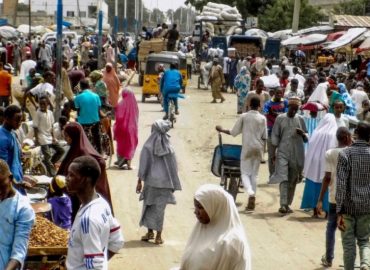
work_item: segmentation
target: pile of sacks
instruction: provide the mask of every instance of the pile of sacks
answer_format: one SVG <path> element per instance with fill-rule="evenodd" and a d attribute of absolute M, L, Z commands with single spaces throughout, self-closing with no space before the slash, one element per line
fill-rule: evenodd
<path fill-rule="evenodd" d="M 211 22 L 206 22 L 202 25 L 210 32 L 211 35 L 218 34 L 221 32 L 227 32 L 232 27 L 239 26 L 241 25 L 240 21 L 236 21 L 242 19 L 241 15 L 236 7 L 232 7 L 228 5 L 223 4 L 219 4 L 211 2 L 208 2 L 203 8 L 202 13 L 198 16 L 196 18 L 197 21 L 202 20 L 207 20 L 216 22 L 226 20 L 236 20 L 231 22 L 226 21 L 221 24 L 217 23 L 217 30 Z"/>
<path fill-rule="evenodd" d="M 217 48 L 210 48 L 208 51 L 208 56 L 214 58 L 219 58 L 223 57 L 224 51 L 223 49 Z"/>

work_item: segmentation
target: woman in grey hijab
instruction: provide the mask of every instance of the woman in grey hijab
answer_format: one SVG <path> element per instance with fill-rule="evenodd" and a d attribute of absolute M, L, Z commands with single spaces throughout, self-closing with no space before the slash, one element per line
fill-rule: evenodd
<path fill-rule="evenodd" d="M 142 237 L 141 241 L 148 241 L 154 238 L 154 231 L 156 231 L 155 244 L 163 244 L 162 233 L 166 204 L 175 204 L 176 200 L 173 194 L 175 190 L 181 190 L 181 186 L 178 174 L 176 158 L 172 145 L 170 144 L 168 132 L 171 126 L 170 122 L 166 120 L 157 120 L 152 126 L 152 133 L 145 143 L 141 152 L 137 187 L 136 189 L 137 193 L 141 193 L 140 200 L 143 200 L 143 209 L 140 222 L 140 226 L 145 226 L 149 231 Z M 144 182 L 144 189 L 141 183 Z"/>

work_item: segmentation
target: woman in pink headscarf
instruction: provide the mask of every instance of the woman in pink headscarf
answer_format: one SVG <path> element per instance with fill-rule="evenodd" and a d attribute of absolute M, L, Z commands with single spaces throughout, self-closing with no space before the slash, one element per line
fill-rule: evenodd
<path fill-rule="evenodd" d="M 116 164 L 121 168 L 127 163 L 127 169 L 131 169 L 131 161 L 134 155 L 136 148 L 138 144 L 138 122 L 139 112 L 137 102 L 134 93 L 126 88 L 122 92 L 122 100 L 120 101 L 115 109 L 115 113 L 116 121 L 114 125 L 114 138 L 117 142 L 117 160 Z"/>
<path fill-rule="evenodd" d="M 108 63 L 108 65 L 107 63 L 105 69 L 103 72 L 103 80 L 105 83 L 107 87 L 108 91 L 108 100 L 110 105 L 114 108 L 117 106 L 119 97 L 119 92 L 121 85 L 120 81 L 114 69 L 112 64 Z"/>

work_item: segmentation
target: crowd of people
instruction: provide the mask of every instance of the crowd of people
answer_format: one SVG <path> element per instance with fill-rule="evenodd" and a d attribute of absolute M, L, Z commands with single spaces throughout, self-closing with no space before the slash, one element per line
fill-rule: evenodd
<path fill-rule="evenodd" d="M 116 143 L 117 168 L 132 170 L 131 162 L 138 146 L 139 110 L 135 95 L 128 87 L 135 71 L 126 70 L 117 73 L 115 66 L 115 44 L 105 39 L 103 59 L 104 68 L 99 70 L 94 39 L 83 38 L 79 45 L 64 40 L 63 50 L 62 89 L 56 89 L 55 47 L 36 39 L 7 45 L 8 61 L 0 64 L 0 112 L 2 119 L 0 134 L 0 214 L 4 218 L 0 222 L 0 234 L 12 236 L 0 243 L 0 269 L 19 269 L 24 263 L 27 252 L 27 243 L 35 218 L 32 208 L 24 196 L 34 183 L 23 174 L 22 150 L 31 138 L 36 146 L 40 146 L 47 175 L 53 178 L 48 193 L 48 201 L 52 206 L 52 221 L 70 232 L 66 265 L 68 269 L 107 269 L 108 260 L 123 247 L 123 238 L 119 223 L 115 217 L 106 169 L 107 158 L 113 154 L 113 139 Z M 370 203 L 369 171 L 366 164 L 370 159 L 370 101 L 368 95 L 370 91 L 370 62 L 359 58 L 356 66 L 352 62 L 345 70 L 342 59 L 328 68 L 309 69 L 304 66 L 294 66 L 286 56 L 279 64 L 277 74 L 273 69 L 274 59 L 263 59 L 252 55 L 245 58 L 231 57 L 211 59 L 206 80 L 212 90 L 212 103 L 225 101 L 223 93 L 229 90 L 237 95 L 236 111 L 240 116 L 231 131 L 217 125 L 215 130 L 234 136 L 242 134 L 242 147 L 240 171 L 243 185 L 248 194 L 247 211 L 255 211 L 257 204 L 257 187 L 260 164 L 267 162 L 270 184 L 279 184 L 280 204 L 278 211 L 283 216 L 293 212 L 292 205 L 297 184 L 303 181 L 305 185 L 301 205 L 302 209 L 312 211 L 314 219 L 325 212 L 328 220 L 326 232 L 326 251 L 320 262 L 327 268 L 333 265 L 336 228 L 342 231 L 343 259 L 346 270 L 354 269 L 356 254 L 356 239 L 360 250 L 361 270 L 369 269 Z M 222 187 L 208 184 L 198 189 L 194 197 L 195 214 L 198 221 L 186 245 L 179 270 L 213 269 L 251 269 L 250 247 L 233 198 Z M 152 241 L 158 245 L 164 244 L 163 229 L 166 205 L 176 203 L 175 192 L 182 189 L 175 152 L 169 138 L 168 103 L 172 93 L 179 93 L 182 87 L 182 76 L 174 64 L 167 70 L 162 70 L 159 82 L 164 100 L 165 117 L 152 125 L 151 134 L 141 149 L 136 190 L 144 204 L 139 224 L 148 229 L 141 241 Z M 192 44 L 178 44 L 179 34 L 174 24 L 170 31 L 164 23 L 150 32 L 143 26 L 142 39 L 161 37 L 168 39 L 168 50 L 177 50 L 192 54 Z M 275 72 L 280 85 L 265 88 L 265 77 Z M 62 112 L 56 119 L 56 90 L 62 93 Z M 19 73 L 21 91 L 14 89 L 14 76 Z M 122 49 L 129 45 L 125 42 L 116 44 Z M 24 123 L 32 123 L 29 131 L 24 129 Z M 175 97 L 176 115 L 180 111 Z"/>
<path fill-rule="evenodd" d="M 360 250 L 360 269 L 369 269 L 369 245 L 370 185 L 368 181 L 369 175 L 366 164 L 370 151 L 368 145 L 370 136 L 369 107 L 369 59 L 358 58 L 359 63 L 354 70 L 351 63 L 344 69 L 339 69 L 343 62 L 339 61 L 326 70 L 322 67 L 317 69 L 311 69 L 295 66 L 285 57 L 278 67 L 280 71 L 276 73 L 280 85 L 273 87 L 264 87 L 264 79 L 274 73 L 271 64 L 267 63 L 257 72 L 255 62 L 267 60 L 249 56 L 247 59 L 233 59 L 241 68 L 232 84 L 238 96 L 237 112 L 242 114 L 230 131 L 220 126 L 216 126 L 216 130 L 233 136 L 242 135 L 241 174 L 242 182 L 249 196 L 246 211 L 254 211 L 256 206 L 257 179 L 260 163 L 265 163 L 264 152 L 267 147 L 269 178 L 269 184 L 279 184 L 280 198 L 280 207 L 277 211 L 283 215 L 293 213 L 292 204 L 297 183 L 305 182 L 301 205 L 301 209 L 313 211 L 313 217 L 318 218 L 324 211 L 328 219 L 326 235 L 326 251 L 321 260 L 325 267 L 332 266 L 334 257 L 335 229 L 342 230 L 343 260 L 345 269 L 354 269 L 356 254 L 356 239 Z M 213 65 L 218 67 L 216 72 L 211 70 L 210 79 L 216 74 L 220 78 L 226 78 L 221 72 L 222 68 L 218 59 L 213 59 Z M 220 94 L 224 81 L 220 79 L 216 91 Z M 211 80 L 212 95 L 214 98 L 214 87 Z M 292 74 L 288 71 L 287 66 L 292 67 Z"/>

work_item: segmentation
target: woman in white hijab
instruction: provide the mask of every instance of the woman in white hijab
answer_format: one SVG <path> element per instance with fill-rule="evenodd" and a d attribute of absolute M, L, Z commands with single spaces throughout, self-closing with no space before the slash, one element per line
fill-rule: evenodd
<path fill-rule="evenodd" d="M 219 186 L 207 184 L 202 186 L 196 191 L 194 200 L 195 210 L 194 212 L 198 220 L 189 239 L 184 252 L 180 269 L 185 270 L 251 270 L 251 262 L 250 251 L 245 232 L 232 196 Z"/>
<path fill-rule="evenodd" d="M 306 154 L 304 169 L 304 176 L 306 179 L 304 191 L 301 205 L 301 209 L 314 209 L 314 217 L 318 216 L 316 209 L 316 205 L 320 194 L 322 183 L 325 173 L 325 157 L 326 151 L 332 148 L 335 148 L 337 144 L 336 134 L 338 127 L 335 116 L 330 113 L 323 118 L 309 140 L 309 145 Z M 326 193 L 323 200 L 323 209 L 328 212 L 329 208 L 328 199 L 328 193 Z"/>

